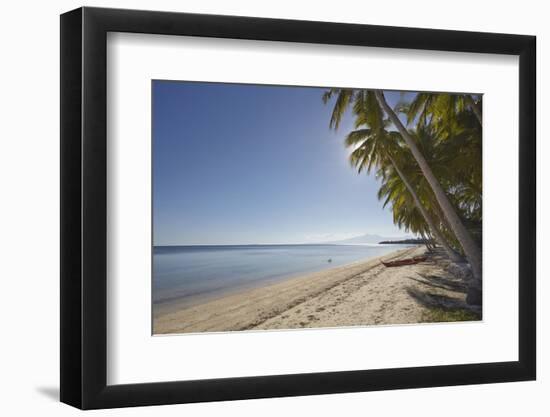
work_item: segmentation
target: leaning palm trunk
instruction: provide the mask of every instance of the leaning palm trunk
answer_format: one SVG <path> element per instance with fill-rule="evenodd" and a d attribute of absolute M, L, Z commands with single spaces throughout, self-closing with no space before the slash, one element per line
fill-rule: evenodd
<path fill-rule="evenodd" d="M 433 191 L 439 205 L 444 215 L 447 219 L 466 256 L 471 266 L 474 279 L 470 283 L 467 296 L 467 302 L 470 304 L 481 304 L 482 257 L 481 250 L 472 238 L 462 222 L 421 152 L 416 145 L 412 137 L 409 133 L 396 114 L 387 103 L 382 91 L 375 91 L 376 97 L 380 105 L 398 130 L 411 151 L 422 172 Z"/>
<path fill-rule="evenodd" d="M 434 239 L 431 235 L 429 236 L 424 232 L 420 232 L 421 236 L 428 251 L 432 252 L 435 250 L 436 246 L 432 243 Z"/>
<path fill-rule="evenodd" d="M 422 232 L 420 232 L 421 237 L 424 242 L 424 244 L 429 252 L 433 252 L 433 248 L 428 237 Z"/>
<path fill-rule="evenodd" d="M 439 245 L 442 246 L 447 253 L 450 259 L 454 262 L 461 262 L 462 260 L 460 256 L 450 247 L 440 230 L 434 222 L 432 218 L 423 205 L 412 185 L 397 164 L 391 155 L 387 155 L 394 168 L 405 186 L 412 196 L 416 206 L 422 215 L 429 227 L 432 234 Z"/>
<path fill-rule="evenodd" d="M 465 97 L 467 103 L 474 113 L 480 125 L 482 124 L 482 118 L 481 111 L 478 105 L 474 100 L 471 95 L 467 94 Z"/>

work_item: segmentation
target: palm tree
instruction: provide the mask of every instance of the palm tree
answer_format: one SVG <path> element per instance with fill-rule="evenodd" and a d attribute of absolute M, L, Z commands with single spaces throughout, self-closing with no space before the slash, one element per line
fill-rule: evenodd
<path fill-rule="evenodd" d="M 353 105 L 355 111 L 360 106 L 366 107 L 362 113 L 365 119 L 382 120 L 385 113 L 394 125 L 409 148 L 434 194 L 437 203 L 446 223 L 454 234 L 471 266 L 474 279 L 469 283 L 467 301 L 472 304 L 481 304 L 482 257 L 480 249 L 468 231 L 424 157 L 415 144 L 411 136 L 395 112 L 387 103 L 383 91 L 343 89 L 331 88 L 322 96 L 325 103 L 336 94 L 336 100 L 330 122 L 330 127 L 337 129 L 344 113 L 349 106 Z M 425 113 L 423 119 L 418 122 L 426 124 L 431 122 L 449 133 L 454 123 L 454 114 L 451 109 L 462 109 L 458 105 L 460 101 L 455 101 L 455 106 L 447 106 L 447 112 L 434 119 L 434 114 Z M 472 109 L 481 123 L 481 112 Z M 448 104 L 454 101 L 450 98 L 446 98 Z M 462 103 L 466 103 L 470 100 L 462 100 Z M 370 122 L 368 126 L 374 126 Z M 446 115 L 447 119 L 442 116 Z"/>
<path fill-rule="evenodd" d="M 472 111 L 464 111 L 456 118 L 457 124 L 451 137 L 438 140 L 436 149 L 443 164 L 446 168 L 446 173 L 442 176 L 445 183 L 442 183 L 455 206 L 460 212 L 465 213 L 463 217 L 481 223 L 482 189 L 482 133 L 476 117 Z"/>
<path fill-rule="evenodd" d="M 383 166 L 389 162 L 399 174 L 402 180 L 413 197 L 419 211 L 438 242 L 447 252 L 453 261 L 462 261 L 461 257 L 448 245 L 444 237 L 432 220 L 429 214 L 422 204 L 413 187 L 396 164 L 395 160 L 389 147 L 398 141 L 398 133 L 385 130 L 389 123 L 383 117 L 383 113 L 378 103 L 376 96 L 372 90 L 332 89 L 327 91 L 323 96 L 323 100 L 326 104 L 336 93 L 336 99 L 329 126 L 332 128 L 337 129 L 346 109 L 352 104 L 355 117 L 355 128 L 366 127 L 353 131 L 346 137 L 346 146 L 353 146 L 357 148 L 350 156 L 350 162 L 361 172 L 365 167 L 368 173 L 374 165 Z M 394 146 L 394 152 L 398 149 Z"/>
<path fill-rule="evenodd" d="M 428 248 L 433 247 L 428 243 L 434 239 L 425 220 L 411 196 L 407 191 L 406 188 L 398 175 L 390 174 L 381 186 L 378 192 L 378 196 L 379 200 L 384 200 L 384 207 L 391 205 L 394 223 L 400 227 L 412 232 L 416 235 L 420 235 L 425 240 Z"/>
<path fill-rule="evenodd" d="M 481 304 L 482 257 L 480 249 L 466 228 L 463 223 L 439 182 L 432 171 L 426 160 L 416 145 L 414 140 L 392 108 L 387 103 L 383 91 L 377 90 L 375 94 L 379 104 L 394 125 L 409 148 L 431 188 L 439 205 L 451 228 L 460 243 L 472 269 L 474 279 L 468 289 L 467 301 L 472 304 Z"/>
<path fill-rule="evenodd" d="M 398 211 L 395 201 L 395 196 L 409 193 L 427 228 L 406 226 L 419 234 L 430 234 L 445 250 L 451 259 L 455 262 L 459 262 L 463 259 L 452 249 L 420 199 L 414 187 L 400 167 L 401 163 L 396 161 L 398 153 L 404 150 L 397 145 L 400 138 L 398 132 L 389 132 L 382 128 L 376 129 L 363 128 L 349 133 L 345 142 L 347 147 L 356 147 L 350 156 L 350 163 L 361 173 L 365 168 L 368 174 L 374 165 L 378 166 L 384 176 L 389 164 L 401 183 L 405 186 L 405 190 L 400 190 L 395 194 L 395 187 L 390 194 L 394 196 L 394 220 L 399 218 L 395 216 Z M 356 125 L 361 123 L 360 118 Z M 402 223 L 398 219 L 397 224 Z M 384 205 L 388 204 L 388 199 Z"/>
<path fill-rule="evenodd" d="M 480 127 L 482 123 L 481 106 L 479 99 L 471 94 L 446 94 L 424 93 L 417 93 L 413 100 L 406 106 L 407 122 L 410 125 L 416 118 L 422 124 L 426 124 L 428 119 L 437 124 L 447 125 L 453 120 L 454 116 L 468 109 L 474 113 Z"/>

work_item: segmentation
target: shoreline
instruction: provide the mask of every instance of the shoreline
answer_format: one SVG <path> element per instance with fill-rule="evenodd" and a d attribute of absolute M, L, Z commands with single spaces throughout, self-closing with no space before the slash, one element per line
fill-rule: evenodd
<path fill-rule="evenodd" d="M 464 303 L 461 283 L 458 278 L 450 276 L 444 267 L 444 259 L 430 259 L 417 265 L 395 268 L 385 268 L 380 260 L 391 260 L 420 255 L 426 251 L 423 247 L 417 246 L 394 251 L 378 257 L 316 272 L 290 277 L 283 281 L 224 295 L 218 298 L 186 306 L 180 306 L 176 303 L 165 309 L 158 309 L 153 316 L 153 335 L 168 334 L 249 330 L 311 328 L 383 324 L 420 323 L 429 307 L 422 306 L 422 290 L 416 287 L 424 285 L 431 286 L 440 292 L 444 303 L 461 307 Z M 433 274 L 445 275 L 443 286 L 429 281 Z M 427 292 L 428 299 L 435 296 Z M 428 277 L 423 279 L 422 272 Z"/>
<path fill-rule="evenodd" d="M 335 266 L 323 267 L 315 269 L 274 276 L 266 279 L 244 283 L 240 283 L 232 288 L 227 288 L 219 290 L 198 292 L 190 297 L 180 297 L 176 296 L 165 300 L 153 301 L 154 309 L 153 316 L 162 315 L 212 301 L 229 296 L 260 288 L 268 287 L 275 284 L 282 283 L 292 279 L 301 278 L 314 274 L 331 271 L 340 268 L 346 268 L 358 264 L 364 264 L 367 262 L 377 260 L 384 258 L 390 259 L 402 251 L 417 248 L 419 245 L 401 245 L 401 248 L 395 248 L 390 252 L 375 256 L 371 256 Z M 313 246 L 311 245 L 280 245 L 283 246 Z M 352 244 L 343 246 L 357 246 Z M 324 243 L 318 246 L 326 246 Z"/>

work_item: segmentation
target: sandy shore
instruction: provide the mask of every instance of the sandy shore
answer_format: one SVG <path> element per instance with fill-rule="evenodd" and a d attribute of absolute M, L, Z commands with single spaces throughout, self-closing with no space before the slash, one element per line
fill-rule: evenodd
<path fill-rule="evenodd" d="M 447 271 L 448 260 L 440 256 L 430 256 L 427 261 L 414 265 L 387 269 L 380 263 L 381 259 L 387 260 L 405 258 L 425 253 L 424 247 L 414 247 L 393 252 L 384 256 L 289 279 L 279 283 L 245 291 L 193 306 L 157 313 L 153 320 L 154 334 L 248 330 L 309 328 L 365 325 L 418 323 L 426 320 L 426 313 L 440 306 L 446 308 L 464 308 L 465 291 L 462 281 Z"/>

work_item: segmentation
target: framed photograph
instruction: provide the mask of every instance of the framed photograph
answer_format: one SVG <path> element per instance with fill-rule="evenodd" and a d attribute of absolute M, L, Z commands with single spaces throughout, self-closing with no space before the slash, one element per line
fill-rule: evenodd
<path fill-rule="evenodd" d="M 61 15 L 61 402 L 88 409 L 534 380 L 536 373 L 535 37 L 530 36 L 240 17 L 93 8 L 81 8 Z"/>

